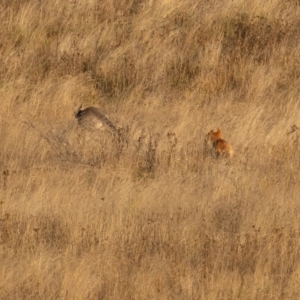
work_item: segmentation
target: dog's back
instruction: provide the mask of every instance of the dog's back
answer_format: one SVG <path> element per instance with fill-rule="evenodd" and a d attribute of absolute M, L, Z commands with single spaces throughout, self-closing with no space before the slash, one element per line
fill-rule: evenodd
<path fill-rule="evenodd" d="M 223 155 L 226 156 L 231 157 L 233 154 L 233 150 L 230 144 L 224 140 L 222 139 L 218 139 L 213 142 L 213 147 L 218 157 Z"/>

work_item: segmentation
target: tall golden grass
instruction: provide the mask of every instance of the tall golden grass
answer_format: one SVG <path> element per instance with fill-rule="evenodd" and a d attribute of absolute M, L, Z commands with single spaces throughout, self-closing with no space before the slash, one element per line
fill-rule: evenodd
<path fill-rule="evenodd" d="M 300 82 L 300 4 L 298 0 L 251 1 L 139 0 L 129 1 L 89 0 L 55 1 L 13 0 L 0 3 L 0 94 L 1 98 L 0 197 L 0 299 L 288 299 L 298 299 L 300 294 L 300 229 L 299 178 L 300 156 L 299 150 Z M 81 103 L 98 107 L 123 129 L 121 138 L 104 131 L 88 131 L 77 126 L 73 111 Z M 236 153 L 232 160 L 215 160 L 206 150 L 204 137 L 208 131 L 220 127 Z"/>

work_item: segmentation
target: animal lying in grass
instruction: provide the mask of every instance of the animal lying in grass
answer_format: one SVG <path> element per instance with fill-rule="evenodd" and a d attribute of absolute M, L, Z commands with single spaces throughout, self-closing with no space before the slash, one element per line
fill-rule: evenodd
<path fill-rule="evenodd" d="M 211 149 L 213 153 L 217 158 L 222 157 L 232 157 L 233 153 L 233 150 L 231 145 L 226 141 L 222 138 L 222 132 L 218 127 L 218 129 L 215 133 L 212 129 L 207 135 L 207 137 L 206 141 L 210 143 L 212 145 L 212 149 Z"/>
<path fill-rule="evenodd" d="M 78 124 L 84 127 L 91 129 L 104 129 L 105 127 L 110 129 L 113 133 L 119 133 L 117 128 L 110 120 L 106 115 L 101 112 L 99 108 L 93 107 L 88 107 L 84 109 L 82 109 L 82 105 L 80 105 L 75 111 L 74 113 L 75 117 L 78 121 Z"/>

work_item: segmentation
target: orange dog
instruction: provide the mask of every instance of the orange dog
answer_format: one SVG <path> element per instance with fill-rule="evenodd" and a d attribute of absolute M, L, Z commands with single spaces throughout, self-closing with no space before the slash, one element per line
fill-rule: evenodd
<path fill-rule="evenodd" d="M 231 157 L 233 154 L 233 150 L 231 145 L 222 138 L 222 133 L 220 129 L 218 127 L 218 129 L 215 133 L 212 129 L 207 135 L 207 139 L 208 138 L 212 144 L 212 148 L 216 156 L 217 157 L 224 156 Z"/>

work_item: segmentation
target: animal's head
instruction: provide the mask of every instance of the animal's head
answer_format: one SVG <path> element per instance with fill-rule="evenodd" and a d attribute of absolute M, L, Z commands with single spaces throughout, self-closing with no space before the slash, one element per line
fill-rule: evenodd
<path fill-rule="evenodd" d="M 212 129 L 208 134 L 209 139 L 213 142 L 217 140 L 222 138 L 222 132 L 218 127 L 218 129 L 215 133 Z"/>

